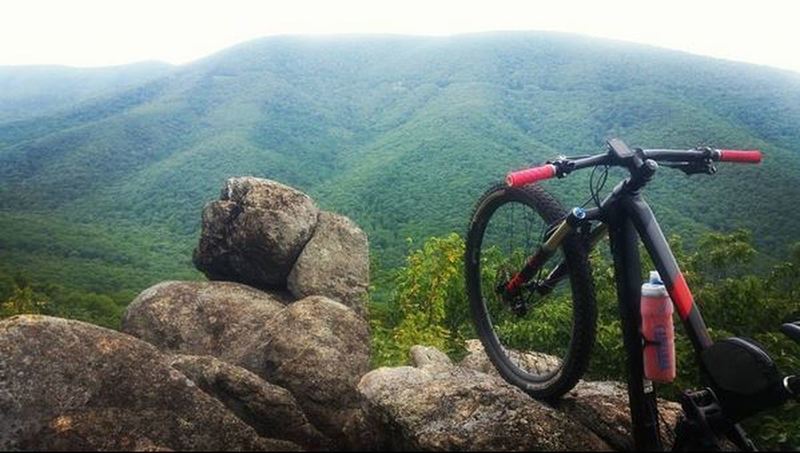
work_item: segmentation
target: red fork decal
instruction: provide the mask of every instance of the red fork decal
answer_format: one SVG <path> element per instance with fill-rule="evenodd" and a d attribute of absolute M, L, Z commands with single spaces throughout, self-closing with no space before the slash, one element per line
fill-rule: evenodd
<path fill-rule="evenodd" d="M 530 257 L 523 270 L 515 274 L 511 280 L 506 284 L 506 289 L 509 293 L 513 293 L 526 281 L 531 278 L 533 274 L 542 264 L 545 259 L 545 254 L 540 248 L 534 255 Z"/>
<path fill-rule="evenodd" d="M 674 279 L 672 286 L 668 288 L 669 295 L 676 306 L 681 319 L 687 319 L 692 308 L 693 304 L 693 297 L 690 291 L 683 275 L 679 272 Z"/>
<path fill-rule="evenodd" d="M 509 281 L 506 287 L 506 290 L 510 293 L 514 293 L 524 282 L 521 273 L 518 273 Z"/>

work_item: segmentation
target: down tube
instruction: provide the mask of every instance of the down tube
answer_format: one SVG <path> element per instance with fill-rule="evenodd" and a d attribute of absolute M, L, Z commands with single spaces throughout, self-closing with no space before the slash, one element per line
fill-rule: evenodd
<path fill-rule="evenodd" d="M 695 349 L 699 353 L 713 344 L 703 319 L 694 301 L 690 290 L 659 225 L 652 211 L 642 197 L 638 196 L 628 197 L 624 202 L 628 216 L 632 219 L 635 227 L 665 285 Z"/>
<path fill-rule="evenodd" d="M 615 276 L 624 344 L 627 356 L 628 377 L 627 378 L 632 430 L 636 451 L 663 451 L 660 435 L 656 396 L 654 389 L 646 391 L 644 383 L 643 348 L 640 323 L 641 271 L 637 232 L 633 224 L 618 206 L 611 210 L 609 233 L 614 261 Z"/>

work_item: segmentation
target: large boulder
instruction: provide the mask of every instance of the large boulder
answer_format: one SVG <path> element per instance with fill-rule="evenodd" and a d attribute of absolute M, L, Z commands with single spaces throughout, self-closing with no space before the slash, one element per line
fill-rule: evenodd
<path fill-rule="evenodd" d="M 164 352 L 200 355 L 210 355 L 235 363 L 241 351 L 250 347 L 252 341 L 261 334 L 267 321 L 283 309 L 285 305 L 275 296 L 238 283 L 224 282 L 189 282 L 171 281 L 158 284 L 140 293 L 128 307 L 122 319 L 122 330 L 154 345 Z"/>
<path fill-rule="evenodd" d="M 294 189 L 274 181 L 250 177 L 230 178 L 222 189 L 220 200 L 209 203 L 203 210 L 201 238 L 193 256 L 194 265 L 211 280 L 237 281 L 262 289 L 285 288 L 287 277 L 306 243 L 311 239 L 320 212 L 310 197 Z"/>
<path fill-rule="evenodd" d="M 251 371 L 265 380 L 290 391 L 311 423 L 338 445 L 351 445 L 369 437 L 362 432 L 359 397 L 356 388 L 359 378 L 369 370 L 369 330 L 367 322 L 346 306 L 321 296 L 312 296 L 287 305 L 282 304 L 269 294 L 240 285 L 221 282 L 167 282 L 144 291 L 129 307 L 123 319 L 123 330 L 149 342 L 166 352 L 190 355 L 209 355 Z"/>
<path fill-rule="evenodd" d="M 199 388 L 220 401 L 242 420 L 251 426 L 263 437 L 286 440 L 296 443 L 306 450 L 320 450 L 329 446 L 329 441 L 310 424 L 305 415 L 290 392 L 285 389 L 267 382 L 247 370 L 224 362 L 210 356 L 199 356 L 177 355 L 172 358 L 171 364 L 195 383 Z"/>
<path fill-rule="evenodd" d="M 428 348 L 418 348 L 411 353 L 416 367 L 381 368 L 368 373 L 361 379 L 358 388 L 364 398 L 365 414 L 382 435 L 379 441 L 382 448 L 390 450 L 590 450 L 608 450 L 609 446 L 589 429 L 543 403 L 534 400 L 520 390 L 491 375 L 466 368 L 453 366 L 444 355 Z"/>
<path fill-rule="evenodd" d="M 338 301 L 353 309 L 364 318 L 366 314 L 366 301 L 369 282 L 369 253 L 367 236 L 354 222 L 343 216 L 327 212 L 321 212 L 314 234 L 299 256 L 288 278 L 288 288 L 298 298 L 314 295 L 322 295 Z"/>
<path fill-rule="evenodd" d="M 363 441 L 360 399 L 356 387 L 361 376 L 369 370 L 369 331 L 367 323 L 344 305 L 321 296 L 311 296 L 289 305 L 266 323 L 260 336 L 242 356 L 238 363 L 267 380 L 290 390 L 315 426 L 342 445 L 349 446 Z"/>
<path fill-rule="evenodd" d="M 192 381 L 172 367 L 156 348 L 130 336 L 84 323 L 40 316 L 21 316 L 0 321 L 0 450 L 26 449 L 37 450 L 198 450 L 281 450 L 298 448 L 294 443 L 264 438 L 234 415 L 220 402 L 199 389 Z"/>

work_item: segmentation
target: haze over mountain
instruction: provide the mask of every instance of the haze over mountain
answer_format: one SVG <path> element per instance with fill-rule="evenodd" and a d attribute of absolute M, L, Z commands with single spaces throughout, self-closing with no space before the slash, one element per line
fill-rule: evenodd
<path fill-rule="evenodd" d="M 689 147 L 705 144 L 721 148 L 761 148 L 767 156 L 762 166 L 721 165 L 718 175 L 690 177 L 663 168 L 647 196 L 668 233 L 744 227 L 753 231 L 760 246 L 776 257 L 800 234 L 800 213 L 790 207 L 800 196 L 800 74 L 636 45 L 551 33 L 492 33 L 440 38 L 391 36 L 275 37 L 248 42 L 185 66 L 119 67 L 116 78 L 95 81 L 96 90 L 64 90 L 68 77 L 43 68 L 49 78 L 11 77 L 0 67 L 0 93 L 15 93 L 0 97 L 0 266 L 7 270 L 22 269 L 36 278 L 99 292 L 142 288 L 158 280 L 194 276 L 190 262 L 202 205 L 215 197 L 225 178 L 248 174 L 278 180 L 309 193 L 325 207 L 350 216 L 366 230 L 379 263 L 388 266 L 399 264 L 408 247 L 406 239 L 464 230 L 475 198 L 508 171 L 558 156 L 600 152 L 605 139 L 616 136 L 637 147 Z M 581 204 L 587 197 L 588 172 L 545 184 L 567 204 Z"/>
<path fill-rule="evenodd" d="M 13 121 L 55 112 L 61 109 L 72 108 L 78 103 L 133 87 L 167 74 L 173 66 L 159 62 L 142 62 L 128 65 L 94 68 L 78 68 L 62 66 L 0 66 L 0 121 Z"/>

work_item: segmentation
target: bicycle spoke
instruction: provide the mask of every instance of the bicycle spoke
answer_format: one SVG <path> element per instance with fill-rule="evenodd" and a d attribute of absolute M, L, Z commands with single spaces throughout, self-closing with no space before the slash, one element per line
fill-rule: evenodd
<path fill-rule="evenodd" d="M 544 240 L 549 225 L 530 207 L 519 203 L 509 203 L 498 209 L 492 222 L 487 227 L 485 235 L 487 239 L 485 273 L 484 281 L 492 282 L 486 286 L 484 298 L 496 336 L 510 362 L 519 369 L 532 375 L 547 375 L 556 372 L 560 365 L 551 360 L 543 360 L 538 356 L 528 353 L 561 354 L 563 350 L 556 341 L 569 341 L 569 326 L 561 322 L 558 316 L 561 310 L 571 317 L 571 306 L 555 297 L 541 297 L 533 290 L 522 287 L 518 295 L 510 296 L 497 292 L 509 279 L 522 269 L 531 254 L 535 252 Z M 549 344 L 536 344 L 535 339 L 528 338 L 528 333 L 539 329 L 549 329 L 553 331 L 553 341 Z M 494 254 L 492 245 L 502 236 L 502 253 Z M 544 268 L 537 271 L 534 282 L 541 282 L 547 275 Z M 552 260 L 556 263 L 563 261 L 563 255 L 557 251 Z M 538 307 L 554 306 L 541 313 Z"/>

